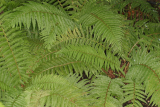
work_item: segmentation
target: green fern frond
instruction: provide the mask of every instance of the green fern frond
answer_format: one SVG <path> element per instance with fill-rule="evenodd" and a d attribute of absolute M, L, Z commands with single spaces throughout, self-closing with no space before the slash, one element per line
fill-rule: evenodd
<path fill-rule="evenodd" d="M 84 57 L 84 59 L 89 56 L 91 57 L 92 55 L 96 57 L 97 56 L 100 55 L 104 58 L 99 58 L 102 60 L 107 60 L 105 62 L 104 64 L 103 61 L 102 62 L 100 66 L 99 62 L 96 62 L 96 66 L 99 68 L 100 68 L 104 65 L 104 69 L 109 69 L 110 66 L 112 66 L 111 68 L 113 69 L 120 70 L 122 73 L 123 71 L 118 68 L 120 67 L 116 66 L 115 69 L 112 65 L 118 65 L 119 62 L 120 64 L 118 57 L 116 59 L 116 56 L 112 57 L 111 56 L 110 54 L 112 53 L 113 54 L 111 50 L 109 50 L 109 47 L 106 42 L 102 42 L 100 38 L 95 37 L 91 36 L 93 35 L 93 31 L 92 29 L 87 27 L 84 31 L 83 28 L 77 29 L 79 28 L 75 28 L 73 31 L 69 30 L 67 35 L 62 35 L 61 37 L 57 37 L 57 41 L 55 42 L 54 43 L 53 48 L 59 47 L 63 48 L 57 53 L 66 53 L 62 51 L 67 51 L 67 56 L 70 56 L 71 59 L 72 55 L 72 52 L 76 54 L 77 52 L 79 55 L 82 52 L 82 55 L 85 54 L 89 54 L 86 56 L 84 55 L 83 58 L 81 56 L 81 55 L 78 56 L 74 55 L 72 56 L 77 60 L 78 60 L 85 62 L 90 63 L 90 64 L 95 61 L 93 60 L 95 59 L 89 58 L 85 61 L 83 59 Z M 85 47 L 82 49 L 84 49 L 80 52 L 79 47 L 73 49 L 71 48 L 69 49 L 67 48 L 71 46 L 71 44 L 76 46 L 77 44 L 81 44 L 82 47 Z M 84 50 L 88 51 L 90 50 L 86 49 L 85 48 L 88 48 L 86 47 L 90 48 L 90 47 L 94 48 L 95 51 L 99 50 L 101 47 L 101 52 L 97 53 L 91 52 L 92 53 L 85 52 L 86 51 Z M 107 56 L 108 60 L 106 59 L 105 58 L 105 54 Z M 117 60 L 116 63 L 114 62 L 113 61 L 113 60 Z M 92 59 L 92 61 L 88 61 L 91 59 Z M 109 63 L 113 63 L 110 65 L 109 64 Z M 106 62 L 108 62 L 108 66 L 107 64 Z M 78 49 L 79 51 L 77 51 Z M 94 53 L 95 55 L 93 55 Z M 81 59 L 82 58 L 82 61 Z"/>
<path fill-rule="evenodd" d="M 122 28 L 123 25 L 121 20 L 123 19 L 118 15 L 113 12 L 110 8 L 110 6 L 98 5 L 97 5 L 94 3 L 88 3 L 88 4 L 84 6 L 79 16 L 79 23 L 82 23 L 83 26 L 93 26 L 93 28 L 94 34 L 98 37 L 96 38 L 101 38 L 102 41 L 107 41 L 110 46 L 111 44 L 111 46 L 115 52 L 122 52 L 122 41 L 121 41 L 124 36 L 124 32 Z"/>
<path fill-rule="evenodd" d="M 134 49 L 133 54 L 132 62 L 130 63 L 130 67 L 129 71 L 126 76 L 129 79 L 130 78 L 134 79 L 140 83 L 144 82 L 144 80 L 146 80 L 148 76 L 152 74 L 153 73 L 154 75 L 154 72 L 152 71 L 158 70 L 159 66 L 159 58 L 155 57 L 153 53 L 149 52 L 151 53 L 148 53 L 146 48 L 143 47 L 142 50 L 138 50 L 137 53 Z M 143 78 L 139 77 L 143 75 Z M 139 73 L 138 75 L 137 77 L 137 73 Z M 135 74 L 132 74 L 133 73 Z"/>
<path fill-rule="evenodd" d="M 2 100 L 4 103 L 5 107 L 24 107 L 24 105 L 26 105 L 25 97 L 22 90 L 18 90 L 14 88 L 13 89 L 8 91 L 5 93 L 5 97 L 2 98 Z"/>
<path fill-rule="evenodd" d="M 97 68 L 97 66 L 86 64 L 88 63 L 84 64 L 83 62 L 74 60 L 75 59 L 65 57 L 63 56 L 58 56 L 50 59 L 53 59 L 50 61 L 51 60 L 45 61 L 44 60 L 42 64 L 41 64 L 35 69 L 33 74 L 31 75 L 37 75 L 42 74 L 42 75 L 54 73 L 53 74 L 67 75 L 71 73 L 72 75 L 73 73 L 74 72 L 79 73 L 82 77 L 83 71 L 85 72 L 87 76 L 90 75 L 94 74 L 95 75 L 99 73 L 97 72 L 102 70 L 99 68 Z M 65 72 L 60 72 L 63 70 Z"/>
<path fill-rule="evenodd" d="M 108 103 L 109 105 L 111 104 L 116 107 L 122 107 L 123 95 L 123 91 L 121 87 L 124 85 L 122 81 L 120 80 L 122 79 L 112 79 L 112 81 L 109 77 L 100 75 L 94 80 L 93 81 L 93 90 L 91 90 L 91 95 L 93 95 L 93 97 L 98 99 L 96 103 L 98 103 L 99 106 L 108 107 Z"/>
<path fill-rule="evenodd" d="M 25 3 L 24 6 L 19 7 L 15 9 L 13 13 L 8 16 L 9 19 L 7 25 L 9 25 L 13 27 L 17 26 L 21 26 L 19 27 L 22 28 L 22 24 L 25 26 L 29 29 L 32 22 L 33 28 L 34 30 L 37 22 L 38 26 L 38 29 L 41 30 L 41 35 L 45 42 L 45 46 L 49 48 L 56 39 L 56 35 L 59 35 L 65 33 L 69 29 L 67 28 L 71 28 L 71 29 L 76 26 L 76 25 L 65 12 L 65 11 L 60 8 L 61 7 L 57 8 L 54 6 L 50 5 L 46 3 L 43 3 L 43 5 L 39 3 L 33 2 L 30 1 L 29 3 Z"/>
<path fill-rule="evenodd" d="M 17 29 L 5 28 L 1 25 L 0 28 L 0 45 L 1 51 L 0 49 L 0 54 L 3 58 L 3 61 L 0 62 L 2 66 L 0 69 L 1 73 L 8 76 L 9 77 L 11 77 L 7 79 L 10 80 L 8 79 L 12 78 L 12 81 L 10 81 L 11 86 L 13 87 L 22 84 L 27 81 L 28 76 L 25 74 L 28 66 L 29 64 L 28 60 L 29 56 L 27 48 L 23 44 L 23 37 L 21 37 L 19 36 L 23 34 L 22 33 L 21 31 L 17 31 Z"/>
<path fill-rule="evenodd" d="M 141 48 L 143 49 L 136 52 L 134 52 L 133 57 L 133 61 L 131 63 L 131 67 L 130 67 L 128 72 L 126 76 L 127 79 L 131 79 L 135 81 L 136 82 L 140 83 L 144 83 L 145 88 L 145 92 L 148 94 L 147 97 L 148 98 L 152 95 L 151 101 L 153 101 L 153 103 L 158 105 L 160 103 L 158 103 L 160 99 L 159 98 L 160 93 L 159 89 L 160 85 L 159 82 L 160 84 L 159 68 L 160 70 L 159 61 L 160 60 L 159 58 L 154 56 L 155 52 L 154 54 L 153 52 L 147 53 L 146 48 Z M 155 99 L 155 98 L 159 100 L 153 100 Z"/>
<path fill-rule="evenodd" d="M 88 103 L 88 102 L 93 103 L 91 98 L 88 96 L 87 95 L 88 92 L 86 92 L 90 89 L 89 86 L 91 85 L 84 85 L 89 81 L 84 81 L 78 82 L 80 78 L 81 77 L 77 77 L 77 75 L 70 75 L 66 77 L 63 77 L 54 75 L 50 75 L 40 76 L 40 75 L 33 79 L 32 78 L 32 82 L 28 84 L 28 86 L 26 89 L 25 93 L 27 101 L 27 107 L 33 107 L 44 106 L 44 105 L 48 107 L 50 106 L 55 107 L 55 106 L 64 107 L 87 107 Z M 89 98 L 91 99 L 88 99 Z"/>
<path fill-rule="evenodd" d="M 70 45 L 66 46 L 66 47 L 62 49 L 58 52 L 55 54 L 63 54 L 70 58 L 73 58 L 78 61 L 83 61 L 83 62 L 97 66 L 97 68 L 102 68 L 102 66 L 103 66 L 108 69 L 111 67 L 112 71 L 113 70 L 121 71 L 124 74 L 122 69 L 119 66 L 120 62 L 118 58 L 114 56 L 112 56 L 110 51 L 106 51 L 106 55 L 104 52 L 101 48 L 97 49 L 94 49 L 93 47 L 85 45 L 75 45 L 77 46 L 71 45 Z"/>
<path fill-rule="evenodd" d="M 132 80 L 125 80 L 124 82 L 128 84 L 124 86 L 123 85 L 123 90 L 125 93 L 124 92 L 124 97 L 125 97 L 123 101 L 124 103 L 128 101 L 131 101 L 132 103 L 127 105 L 126 107 L 132 107 L 130 106 L 139 107 L 143 107 L 141 103 L 139 102 L 141 101 L 145 103 L 147 102 L 144 100 L 146 94 L 144 92 L 144 87 L 138 83 L 136 83 Z"/>
<path fill-rule="evenodd" d="M 13 78 L 7 78 L 11 76 L 10 75 L 9 73 L 0 72 L 1 77 L 0 80 L 0 92 L 1 90 L 0 94 L 2 98 L 6 96 L 3 96 L 3 94 L 7 91 L 14 90 L 14 85 L 15 84 L 11 85 L 12 81 L 17 81 Z M 4 67 L 4 66 L 3 65 L 3 67 Z M 0 68 L 0 70 L 1 70 L 1 69 Z"/>
<path fill-rule="evenodd" d="M 42 48 L 38 49 L 37 50 L 37 46 L 34 51 L 32 53 L 32 63 L 30 67 L 30 72 L 31 70 L 30 74 L 32 72 L 38 67 L 42 64 L 48 62 L 49 61 L 53 61 L 55 59 L 56 55 L 53 53 L 57 52 L 57 50 L 50 52 L 49 52 L 45 49 Z"/>
<path fill-rule="evenodd" d="M 82 28 L 82 26 L 79 27 L 81 28 L 76 28 L 72 30 L 68 29 L 68 33 L 66 35 L 62 35 L 58 37 L 57 36 L 57 41 L 53 43 L 52 49 L 53 47 L 53 49 L 56 48 L 63 48 L 70 44 L 75 45 L 79 44 L 93 47 L 96 49 L 100 48 L 104 50 L 105 52 L 105 50 L 109 50 L 110 48 L 108 44 L 106 43 L 108 42 L 102 42 L 101 38 L 99 38 L 95 36 L 93 36 L 94 32 L 91 27 Z"/>

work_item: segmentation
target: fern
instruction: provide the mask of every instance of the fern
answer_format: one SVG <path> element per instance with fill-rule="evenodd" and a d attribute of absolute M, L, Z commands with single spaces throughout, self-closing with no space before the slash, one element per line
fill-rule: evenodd
<path fill-rule="evenodd" d="M 77 82 L 78 82 L 80 77 L 76 78 L 78 77 L 75 75 L 70 76 L 69 74 L 67 77 L 62 77 L 54 75 L 46 75 L 44 76 L 37 76 L 33 79 L 32 80 L 26 89 L 25 93 L 23 94 L 28 95 L 25 97 L 29 98 L 28 105 L 26 105 L 30 107 L 43 106 L 68 106 L 72 107 L 80 106 L 84 106 L 88 103 L 87 100 L 91 102 L 92 101 L 90 97 L 86 95 L 88 90 L 90 89 L 89 86 L 90 85 L 86 86 L 84 85 L 88 82 L 86 81 L 81 81 L 78 85 Z M 79 100 L 76 99 L 78 98 Z M 62 102 L 59 102 L 60 101 Z"/>
<path fill-rule="evenodd" d="M 143 105 L 139 102 L 141 101 L 145 103 L 147 102 L 144 100 L 146 94 L 144 93 L 144 89 L 143 85 L 139 84 L 139 83 L 129 79 L 124 81 L 124 82 L 128 84 L 124 86 L 123 87 L 124 92 L 125 91 L 124 95 L 125 97 L 123 101 L 124 102 L 129 101 L 133 102 L 131 104 L 127 105 L 128 107 L 132 106 L 143 107 Z"/>
<path fill-rule="evenodd" d="M 95 89 L 91 90 L 91 95 L 93 95 L 93 97 L 98 99 L 98 105 L 102 107 L 102 106 L 107 107 L 105 106 L 110 106 L 112 105 L 114 107 L 115 105 L 115 107 L 119 106 L 118 107 L 122 106 L 123 96 L 123 91 L 121 87 L 124 85 L 122 81 L 123 80 L 121 80 L 117 78 L 118 79 L 113 79 L 113 80 L 108 77 L 104 76 L 97 76 L 97 80 L 96 78 L 93 82 L 94 88 Z"/>
<path fill-rule="evenodd" d="M 9 15 L 8 17 L 12 17 L 7 21 L 11 22 L 10 26 L 14 27 L 19 25 L 20 28 L 22 28 L 22 24 L 28 28 L 29 30 L 31 22 L 33 24 L 33 28 L 34 30 L 37 22 L 38 24 L 38 29 L 41 30 L 41 35 L 45 42 L 45 45 L 47 45 L 47 47 L 50 47 L 51 44 L 52 46 L 52 42 L 55 41 L 57 35 L 63 34 L 62 31 L 65 32 L 67 31 L 67 28 L 72 28 L 76 25 L 63 10 L 59 8 L 59 9 L 48 4 L 44 3 L 43 4 L 45 5 L 43 5 L 39 3 L 31 2 L 31 1 L 27 4 L 24 5 L 26 6 L 23 6 L 16 8 L 14 13 Z"/>
<path fill-rule="evenodd" d="M 160 106 L 160 75 L 159 66 L 160 62 L 159 55 L 160 42 L 159 34 L 160 34 L 157 11 L 149 3 L 144 0 L 137 1 L 133 0 L 52 0 L 16 1 L 4 1 L 1 0 L 0 9 L 0 102 L 2 102 L 5 107 L 125 107 L 143 107 L 142 102 L 147 104 L 149 98 L 151 106 Z"/>

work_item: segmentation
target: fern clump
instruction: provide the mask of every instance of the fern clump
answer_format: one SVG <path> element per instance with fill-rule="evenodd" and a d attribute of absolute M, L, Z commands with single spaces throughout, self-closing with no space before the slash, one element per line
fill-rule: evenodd
<path fill-rule="evenodd" d="M 160 41 L 159 34 L 160 36 L 159 16 L 157 10 L 144 0 L 136 1 L 138 0 L 57 0 L 36 0 L 30 1 L 26 0 L 20 1 L 15 0 L 13 1 L 9 0 L 7 1 L 1 0 L 0 9 L 0 102 L 2 102 L 5 107 L 125 107 L 143 107 L 143 103 L 148 104 L 147 100 L 150 100 L 149 106 L 150 105 L 160 106 L 160 53 Z"/>

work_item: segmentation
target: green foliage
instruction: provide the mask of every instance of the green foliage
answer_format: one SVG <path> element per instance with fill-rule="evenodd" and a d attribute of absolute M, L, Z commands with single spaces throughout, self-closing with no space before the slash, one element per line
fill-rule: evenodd
<path fill-rule="evenodd" d="M 0 101 L 0 107 L 4 107 L 4 106 Z"/>
<path fill-rule="evenodd" d="M 21 1 L 17 0 L 1 0 L 0 9 L 0 102 L 2 102 L 5 107 L 124 107 L 143 107 L 142 102 L 146 104 L 148 98 L 150 101 L 150 105 L 155 105 L 160 106 L 160 50 L 160 28 L 157 11 L 150 4 L 144 0 L 59 0 L 39 0 L 29 1 L 25 0 Z"/>

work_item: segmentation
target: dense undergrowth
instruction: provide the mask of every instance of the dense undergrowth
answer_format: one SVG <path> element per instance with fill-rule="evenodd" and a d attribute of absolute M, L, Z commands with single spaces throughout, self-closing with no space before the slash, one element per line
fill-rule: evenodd
<path fill-rule="evenodd" d="M 34 0 L 30 1 L 26 0 L 0 0 L 0 52 L 0 101 L 7 107 L 127 107 L 160 106 L 160 27 L 158 10 L 159 12 L 159 4 L 152 5 L 145 0 Z"/>

